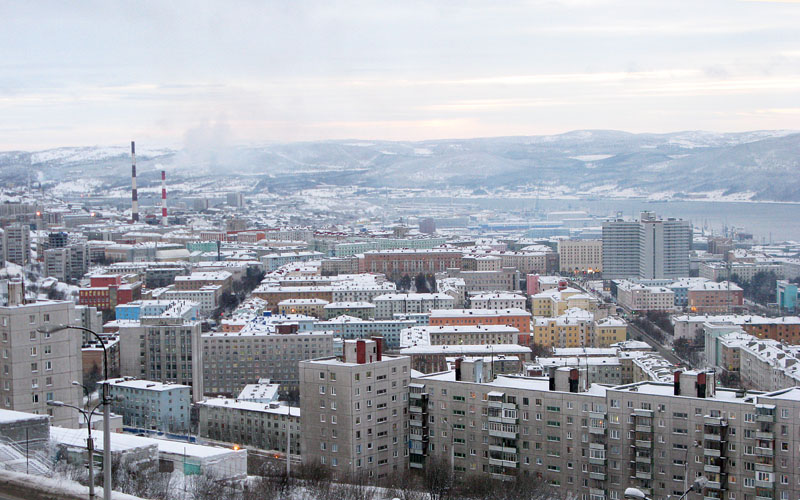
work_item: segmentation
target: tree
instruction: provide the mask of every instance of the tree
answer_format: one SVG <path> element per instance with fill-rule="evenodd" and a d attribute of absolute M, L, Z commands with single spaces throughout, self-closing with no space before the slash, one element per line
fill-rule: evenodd
<path fill-rule="evenodd" d="M 411 287 L 411 280 L 410 275 L 406 274 L 402 276 L 397 284 L 399 290 L 404 291 L 408 291 Z"/>
<path fill-rule="evenodd" d="M 424 274 L 420 273 L 415 278 L 415 286 L 418 293 L 430 293 L 430 289 L 428 285 L 427 280 Z"/>
<path fill-rule="evenodd" d="M 100 368 L 97 363 L 93 363 L 93 364 L 90 370 L 84 377 L 84 385 L 89 393 L 94 392 L 97 386 L 98 381 L 102 380 L 103 376 Z"/>
<path fill-rule="evenodd" d="M 439 456 L 430 456 L 426 462 L 424 471 L 423 484 L 423 489 L 429 496 L 429 500 L 446 500 L 451 498 L 453 483 L 453 475 L 450 463 L 445 459 Z"/>

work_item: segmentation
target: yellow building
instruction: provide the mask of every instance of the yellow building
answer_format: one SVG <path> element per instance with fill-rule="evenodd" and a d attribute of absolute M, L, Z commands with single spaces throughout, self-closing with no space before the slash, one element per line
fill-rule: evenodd
<path fill-rule="evenodd" d="M 309 298 L 305 299 L 287 299 L 278 303 L 278 312 L 285 315 L 296 314 L 311 316 L 321 319 L 325 319 L 324 310 L 324 307 L 330 303 L 325 300 L 313 298 Z"/>
<path fill-rule="evenodd" d="M 531 308 L 533 317 L 555 317 L 563 315 L 569 309 L 577 308 L 594 313 L 598 308 L 598 299 L 577 289 L 568 287 L 562 290 L 554 289 L 548 290 L 531 296 Z"/>
<path fill-rule="evenodd" d="M 622 319 L 615 317 L 606 317 L 595 322 L 594 327 L 592 347 L 608 347 L 613 344 L 627 340 L 627 323 Z"/>
<path fill-rule="evenodd" d="M 531 342 L 546 347 L 568 348 L 573 347 L 608 347 L 616 343 L 625 341 L 627 337 L 627 325 L 623 320 L 613 317 L 604 318 L 595 322 L 593 313 L 582 309 L 575 308 L 567 310 L 564 314 L 553 318 L 543 317 L 534 318 Z"/>

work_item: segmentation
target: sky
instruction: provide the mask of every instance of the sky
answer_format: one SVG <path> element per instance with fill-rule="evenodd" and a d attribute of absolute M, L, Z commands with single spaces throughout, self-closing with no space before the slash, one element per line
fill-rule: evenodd
<path fill-rule="evenodd" d="M 26 2 L 0 0 L 0 151 L 45 149 L 62 146 L 124 145 L 134 138 L 140 145 L 180 147 L 193 143 L 230 145 L 338 139 L 405 140 L 555 134 L 578 129 L 614 129 L 636 132 L 703 130 L 723 132 L 770 129 L 800 129 L 800 1 L 677 0 L 427 1 L 256 1 Z"/>

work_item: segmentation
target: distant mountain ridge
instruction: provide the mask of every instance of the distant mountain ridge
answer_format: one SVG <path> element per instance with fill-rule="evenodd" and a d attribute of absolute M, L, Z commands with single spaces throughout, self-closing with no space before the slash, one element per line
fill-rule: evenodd
<path fill-rule="evenodd" d="M 789 131 L 760 131 L 737 133 L 681 132 L 661 134 L 640 134 L 603 130 L 579 130 L 558 135 L 417 141 L 375 141 L 345 140 L 262 145 L 199 151 L 162 149 L 150 150 L 137 143 L 138 172 L 144 184 L 158 182 L 158 170 L 165 168 L 173 182 L 221 176 L 256 176 L 264 180 L 257 189 L 290 190 L 324 184 L 400 188 L 515 190 L 521 186 L 580 195 L 691 198 L 702 192 L 745 199 L 800 202 L 800 133 Z M 9 186 L 41 181 L 46 188 L 83 178 L 96 180 L 87 189 L 122 187 L 129 183 L 130 161 L 127 146 L 63 148 L 32 152 L 16 151 L 0 152 L 0 184 Z"/>

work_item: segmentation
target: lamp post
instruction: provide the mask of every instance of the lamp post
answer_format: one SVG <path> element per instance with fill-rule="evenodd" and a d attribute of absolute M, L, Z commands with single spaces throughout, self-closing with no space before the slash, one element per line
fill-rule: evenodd
<path fill-rule="evenodd" d="M 104 439 L 103 460 L 104 467 L 103 495 L 104 500 L 111 500 L 112 482 L 111 476 L 110 415 L 109 376 L 108 354 L 103 339 L 94 331 L 85 327 L 68 325 L 59 325 L 54 328 L 49 330 L 39 330 L 45 333 L 53 333 L 69 329 L 80 330 L 89 333 L 98 340 L 103 350 L 104 364 L 104 373 L 103 394 L 100 402 L 98 406 L 103 405 L 103 435 Z"/>
<path fill-rule="evenodd" d="M 67 407 L 77 410 L 83 417 L 86 423 L 88 433 L 87 442 L 87 446 L 89 473 L 89 496 L 90 500 L 95 500 L 96 497 L 94 489 L 94 442 L 92 436 L 92 418 L 95 412 L 104 402 L 100 402 L 89 411 L 83 409 L 79 407 L 67 404 L 60 401 L 47 401 L 47 406 L 60 407 Z M 104 446 L 104 452 L 109 447 L 107 441 Z M 73 385 L 83 385 L 75 381 L 73 381 Z M 104 470 L 108 468 L 108 464 L 104 464 Z"/>
<path fill-rule="evenodd" d="M 704 476 L 698 476 L 694 481 L 692 485 L 680 496 L 678 500 L 683 500 L 690 492 L 695 491 L 699 492 L 705 487 L 709 480 Z M 624 491 L 624 498 L 630 500 L 650 500 L 643 491 L 638 488 L 630 487 Z M 668 499 L 672 497 L 672 495 L 668 495 Z"/>

